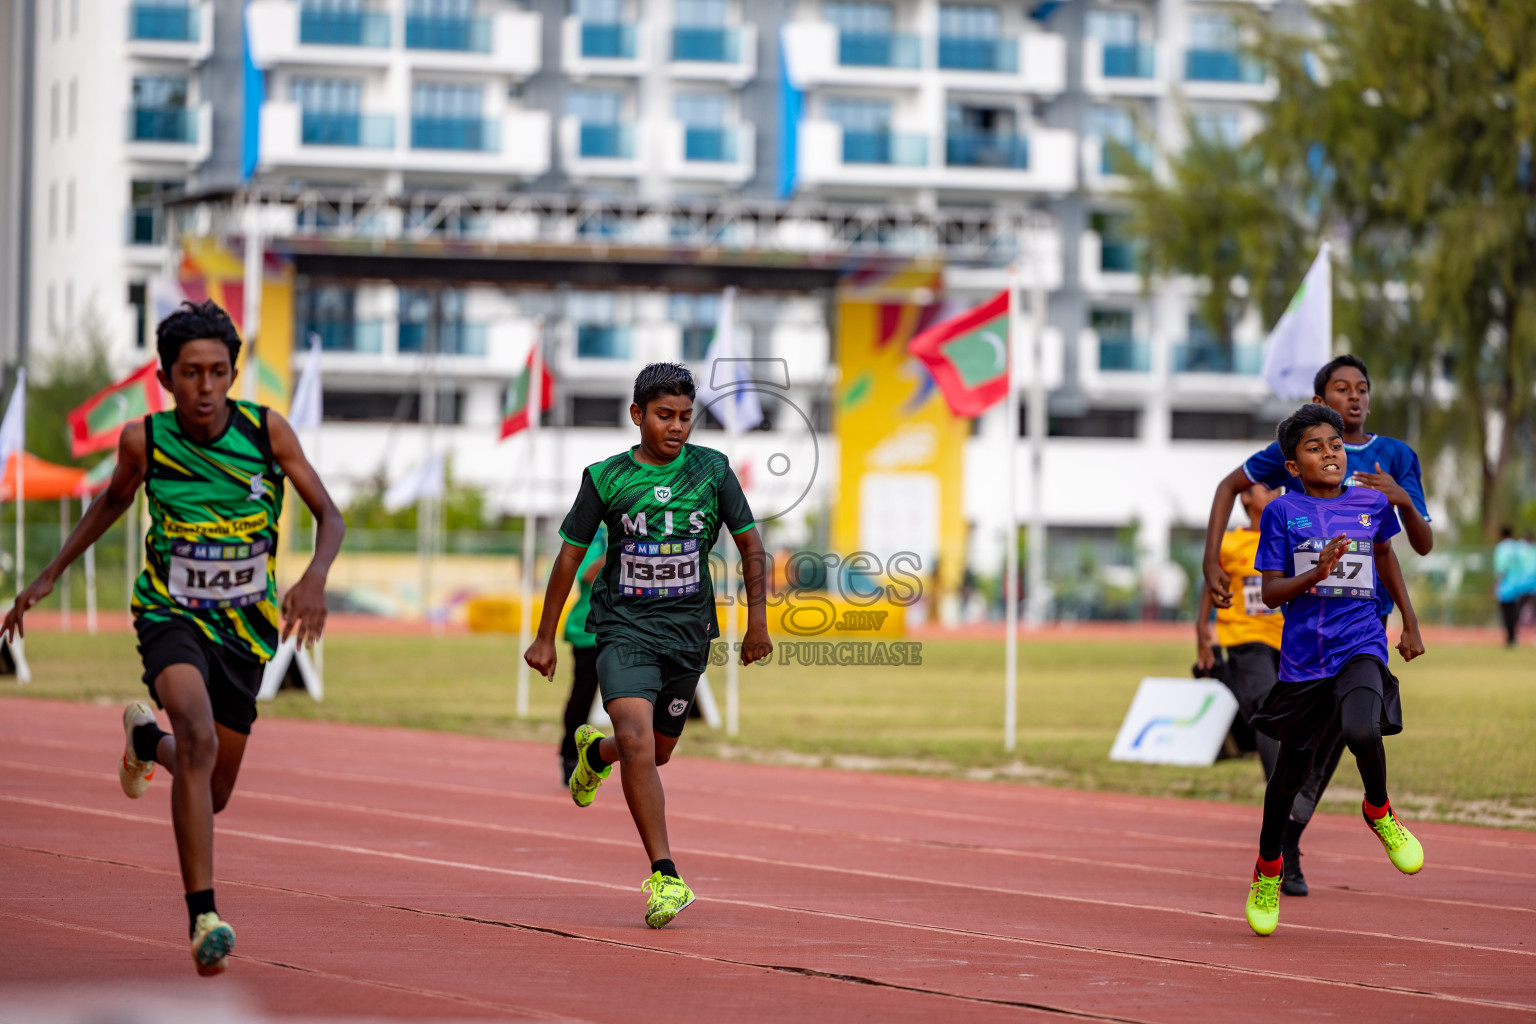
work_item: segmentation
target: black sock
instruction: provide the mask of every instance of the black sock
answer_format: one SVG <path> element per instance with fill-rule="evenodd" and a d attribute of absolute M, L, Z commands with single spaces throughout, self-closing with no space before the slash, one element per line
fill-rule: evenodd
<path fill-rule="evenodd" d="M 151 762 L 156 760 L 155 753 L 161 738 L 168 734 L 155 722 L 148 722 L 135 727 L 132 734 L 132 743 L 134 750 L 134 756 L 140 761 Z"/>
<path fill-rule="evenodd" d="M 664 876 L 676 878 L 680 879 L 674 863 L 670 858 L 655 861 L 651 864 L 653 872 L 659 872 Z"/>
<path fill-rule="evenodd" d="M 203 913 L 216 912 L 213 888 L 185 894 L 185 899 L 190 917 L 189 936 L 195 931 L 197 917 Z"/>
<path fill-rule="evenodd" d="M 594 771 L 600 773 L 608 767 L 609 762 L 604 761 L 599 751 L 600 741 L 588 745 L 585 756 L 588 766 Z"/>
<path fill-rule="evenodd" d="M 1282 850 L 1287 856 L 1294 855 L 1299 855 L 1299 841 L 1304 830 L 1307 826 L 1307 822 L 1299 822 L 1294 819 L 1288 819 L 1285 828 L 1282 840 Z"/>

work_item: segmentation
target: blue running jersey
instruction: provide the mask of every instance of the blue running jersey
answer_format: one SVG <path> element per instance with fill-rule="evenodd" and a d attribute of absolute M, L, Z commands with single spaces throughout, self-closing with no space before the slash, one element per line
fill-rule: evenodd
<path fill-rule="evenodd" d="M 1364 445 L 1345 444 L 1348 475 L 1346 479 L 1346 487 L 1355 487 L 1354 472 L 1374 472 L 1377 463 L 1405 489 L 1416 509 L 1427 522 L 1431 521 L 1424 494 L 1418 457 L 1410 446 L 1397 439 L 1381 435 L 1372 435 Z M 1250 482 L 1273 488 L 1283 487 L 1290 493 L 1305 494 L 1301 482 L 1286 471 L 1284 458 L 1277 442 L 1272 443 L 1246 460 L 1242 467 Z M 1393 610 L 1393 601 L 1382 591 L 1378 596 L 1380 616 L 1384 618 Z"/>
<path fill-rule="evenodd" d="M 1334 676 L 1353 656 L 1372 655 L 1387 663 L 1389 646 L 1377 606 L 1384 588 L 1375 571 L 1374 556 L 1377 546 L 1401 531 L 1384 493 L 1364 487 L 1347 489 L 1333 500 L 1311 497 L 1302 492 L 1289 492 L 1267 505 L 1262 515 L 1255 569 L 1283 571 L 1288 578 L 1302 574 L 1318 563 L 1318 553 L 1334 535 L 1345 534 L 1352 542 L 1329 578 L 1285 605 L 1279 680 L 1290 683 Z"/>

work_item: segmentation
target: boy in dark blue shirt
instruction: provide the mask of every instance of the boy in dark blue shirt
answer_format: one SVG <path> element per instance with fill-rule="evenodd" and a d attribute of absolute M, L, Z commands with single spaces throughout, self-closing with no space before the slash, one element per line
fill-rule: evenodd
<path fill-rule="evenodd" d="M 1418 457 L 1410 446 L 1397 439 L 1365 432 L 1365 423 L 1370 411 L 1371 384 L 1365 363 L 1356 356 L 1346 353 L 1326 363 L 1314 377 L 1314 402 L 1332 408 L 1342 419 L 1344 448 L 1351 467 L 1345 487 L 1362 486 L 1380 491 L 1394 508 L 1412 549 L 1424 556 L 1432 550 L 1433 537 L 1422 484 Z M 1255 483 L 1302 494 L 1302 484 L 1287 470 L 1286 459 L 1275 441 L 1233 470 L 1218 486 L 1209 518 L 1204 565 L 1206 592 L 1215 608 L 1227 608 L 1231 600 L 1229 575 L 1220 567 L 1220 543 L 1237 496 Z M 1307 896 L 1308 888 L 1300 866 L 1299 840 L 1342 755 L 1344 745 L 1335 722 L 1320 743 L 1314 765 L 1292 808 L 1283 843 L 1286 864 L 1283 891 L 1288 895 Z M 1377 602 L 1383 623 L 1393 608 L 1391 596 L 1379 589 Z"/>
<path fill-rule="evenodd" d="M 1263 575 L 1263 600 L 1270 608 L 1286 606 L 1279 680 L 1251 721 L 1253 728 L 1281 742 L 1277 763 L 1266 790 L 1258 857 L 1245 910 L 1254 933 L 1268 936 L 1278 924 L 1278 901 L 1283 870 L 1281 844 L 1291 805 L 1312 767 L 1317 745 L 1335 716 L 1365 786 L 1362 813 L 1398 870 L 1410 875 L 1423 868 L 1423 847 L 1395 817 L 1388 798 L 1382 736 L 1402 731 L 1398 683 L 1387 670 L 1387 638 L 1377 594 L 1384 587 L 1400 608 L 1404 625 L 1397 648 L 1406 662 L 1424 653 L 1417 623 L 1390 540 L 1400 530 L 1387 496 L 1378 489 L 1346 487 L 1348 464 L 1340 415 L 1323 404 L 1306 405 L 1277 427 L 1286 470 L 1302 487 L 1273 501 L 1263 512 L 1255 566 Z"/>

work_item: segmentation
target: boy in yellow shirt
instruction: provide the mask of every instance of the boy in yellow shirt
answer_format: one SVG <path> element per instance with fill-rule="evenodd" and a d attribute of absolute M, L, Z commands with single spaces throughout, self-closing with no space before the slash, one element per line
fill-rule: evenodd
<path fill-rule="evenodd" d="M 1222 537 L 1219 556 L 1221 568 L 1231 579 L 1234 598 L 1228 607 L 1216 609 L 1215 645 L 1224 648 L 1228 667 L 1227 684 L 1237 699 L 1242 720 L 1246 723 L 1264 702 L 1278 678 L 1283 617 L 1279 610 L 1266 607 L 1262 597 L 1262 577 L 1254 567 L 1259 538 L 1259 522 L 1264 509 L 1280 492 L 1257 483 L 1240 494 L 1250 521 L 1248 527 L 1227 531 Z M 1207 589 L 1201 596 L 1196 621 L 1198 667 L 1210 669 L 1216 660 L 1209 624 L 1212 602 Z M 1266 778 L 1272 773 L 1278 753 L 1279 741 L 1255 731 L 1255 739 Z"/>

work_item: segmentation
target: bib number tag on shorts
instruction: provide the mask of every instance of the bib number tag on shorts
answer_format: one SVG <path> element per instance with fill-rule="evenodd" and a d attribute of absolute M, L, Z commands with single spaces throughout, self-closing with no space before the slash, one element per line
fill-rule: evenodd
<path fill-rule="evenodd" d="M 1327 579 L 1310 590 L 1311 594 L 1322 597 L 1374 598 L 1375 576 L 1371 540 L 1351 540 Z M 1294 575 L 1302 575 L 1311 571 L 1319 564 L 1321 551 L 1330 543 L 1328 538 L 1310 538 L 1299 543 L 1294 552 Z"/>
<path fill-rule="evenodd" d="M 1247 576 L 1242 579 L 1245 616 L 1254 617 L 1275 615 L 1279 613 L 1278 609 L 1268 607 L 1264 602 L 1262 592 L 1262 576 Z"/>
<path fill-rule="evenodd" d="M 619 558 L 620 564 L 619 588 L 621 595 L 643 597 L 668 597 L 700 593 L 699 540 L 695 538 L 668 542 L 659 542 L 625 539 L 620 542 Z"/>
<path fill-rule="evenodd" d="M 178 541 L 172 542 L 167 581 L 170 595 L 180 606 L 195 609 L 244 607 L 262 601 L 267 595 L 267 567 L 270 542 L 264 538 L 247 544 L 200 544 Z"/>

